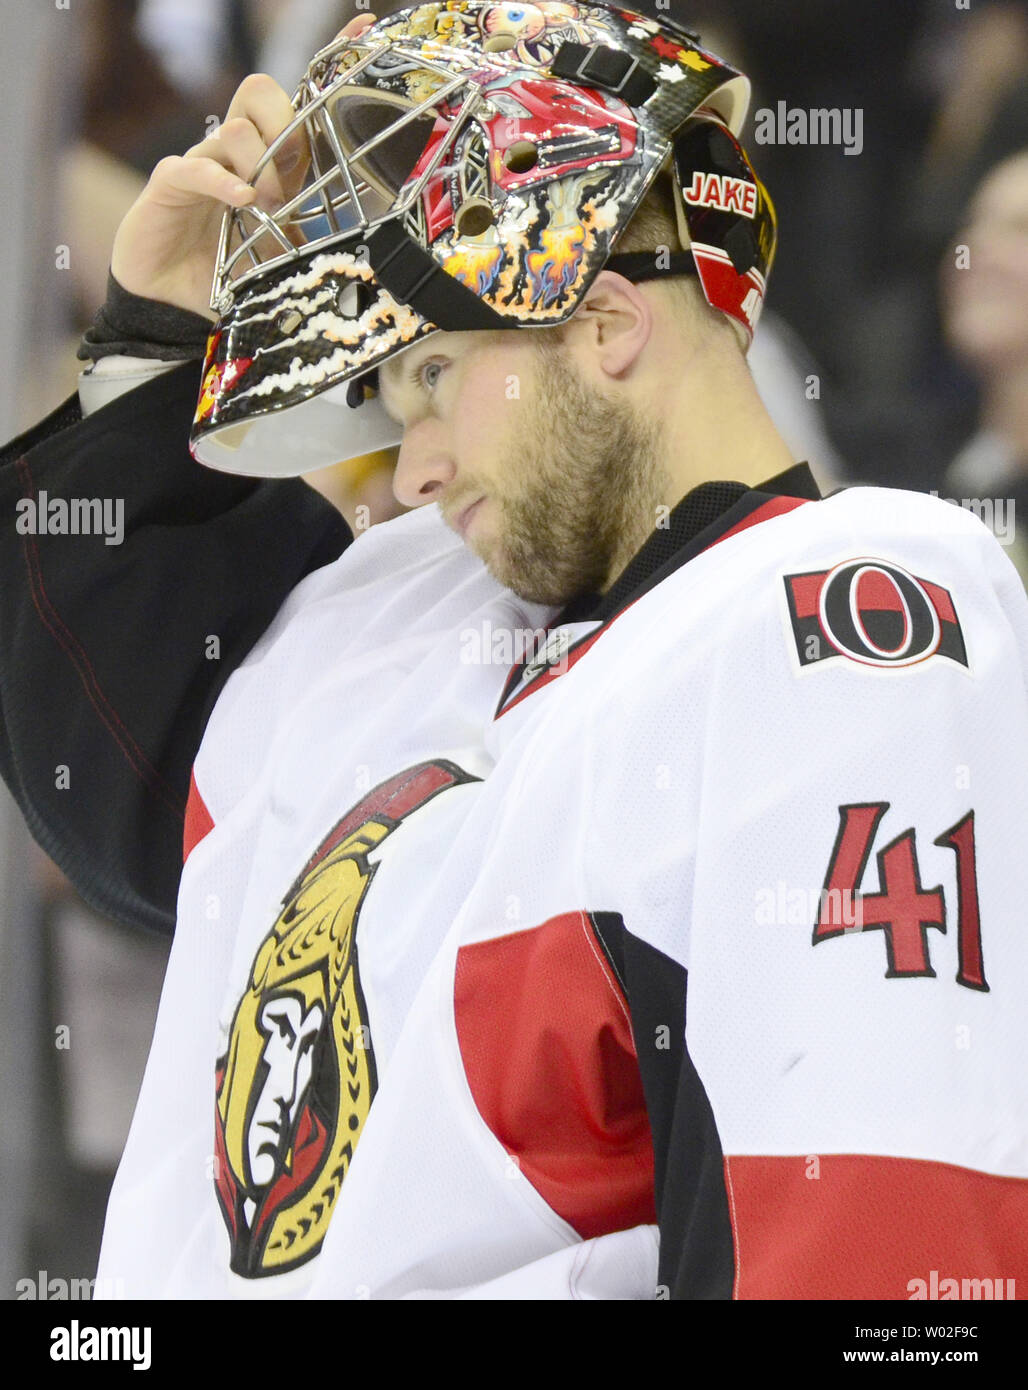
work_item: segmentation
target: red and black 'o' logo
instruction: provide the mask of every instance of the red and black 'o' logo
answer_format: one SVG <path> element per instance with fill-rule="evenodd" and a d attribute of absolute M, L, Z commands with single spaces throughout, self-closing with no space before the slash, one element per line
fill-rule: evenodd
<path fill-rule="evenodd" d="M 940 654 L 968 666 L 963 636 L 949 590 L 913 575 L 897 564 L 870 557 L 851 558 L 829 570 L 785 577 L 791 620 L 801 666 L 838 656 L 872 667 L 893 668 L 913 665 Z"/>
<path fill-rule="evenodd" d="M 825 634 L 844 656 L 872 665 L 910 665 L 936 653 L 941 635 L 940 621 L 923 587 L 913 576 L 896 566 L 873 560 L 849 561 L 829 573 L 820 593 L 820 619 Z"/>

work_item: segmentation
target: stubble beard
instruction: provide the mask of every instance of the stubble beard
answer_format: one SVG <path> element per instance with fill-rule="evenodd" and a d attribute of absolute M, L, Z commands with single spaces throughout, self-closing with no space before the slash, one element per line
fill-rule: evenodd
<path fill-rule="evenodd" d="M 540 342 L 531 400 L 523 403 L 523 418 L 528 422 L 523 434 L 497 466 L 497 477 L 516 484 L 495 497 L 498 512 L 494 536 L 483 540 L 478 551 L 495 579 L 526 601 L 560 607 L 583 595 L 604 591 L 657 525 L 656 507 L 670 498 L 670 481 L 662 460 L 663 432 L 658 422 L 645 419 L 633 408 L 598 392 L 579 376 L 558 343 Z"/>

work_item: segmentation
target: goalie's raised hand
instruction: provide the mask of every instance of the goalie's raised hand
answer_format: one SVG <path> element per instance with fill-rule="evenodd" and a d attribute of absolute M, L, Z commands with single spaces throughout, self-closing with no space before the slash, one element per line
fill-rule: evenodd
<path fill-rule="evenodd" d="M 158 162 L 144 191 L 123 219 L 115 239 L 110 267 L 116 280 L 130 293 L 210 316 L 209 299 L 224 208 L 256 205 L 270 212 L 301 190 L 310 157 L 300 134 L 283 145 L 253 188 L 248 182 L 269 146 L 292 121 L 294 114 L 289 96 L 271 76 L 253 73 L 240 84 L 218 131 L 180 156 L 170 156 Z M 357 17 L 340 33 L 348 37 L 357 36 L 375 22 L 374 14 Z"/>

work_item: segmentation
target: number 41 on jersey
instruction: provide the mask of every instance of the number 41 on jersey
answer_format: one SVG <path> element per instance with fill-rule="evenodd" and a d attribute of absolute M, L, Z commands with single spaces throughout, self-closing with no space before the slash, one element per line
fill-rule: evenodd
<path fill-rule="evenodd" d="M 907 829 L 877 853 L 879 892 L 859 892 L 878 826 L 890 805 L 886 802 L 844 805 L 840 809 L 840 824 L 821 898 L 820 914 L 813 933 L 813 944 L 841 935 L 878 930 L 884 933 L 888 963 L 886 978 L 936 977 L 930 961 L 929 930 L 947 931 L 943 887 L 926 888 L 922 885 L 917 861 L 914 829 Z M 933 841 L 938 846 L 952 849 L 956 858 L 958 918 L 958 983 L 970 989 L 989 991 L 984 972 L 978 894 L 973 810 Z M 856 910 L 844 917 L 842 903 L 851 902 Z"/>

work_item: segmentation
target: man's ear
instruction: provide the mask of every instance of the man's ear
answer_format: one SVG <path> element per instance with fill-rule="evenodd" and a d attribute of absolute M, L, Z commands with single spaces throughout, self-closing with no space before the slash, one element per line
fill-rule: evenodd
<path fill-rule="evenodd" d="M 595 364 L 608 376 L 620 378 L 632 370 L 654 333 L 654 316 L 651 304 L 638 286 L 615 272 L 603 270 L 594 282 L 570 324 L 577 331 L 579 351 L 590 353 Z"/>

